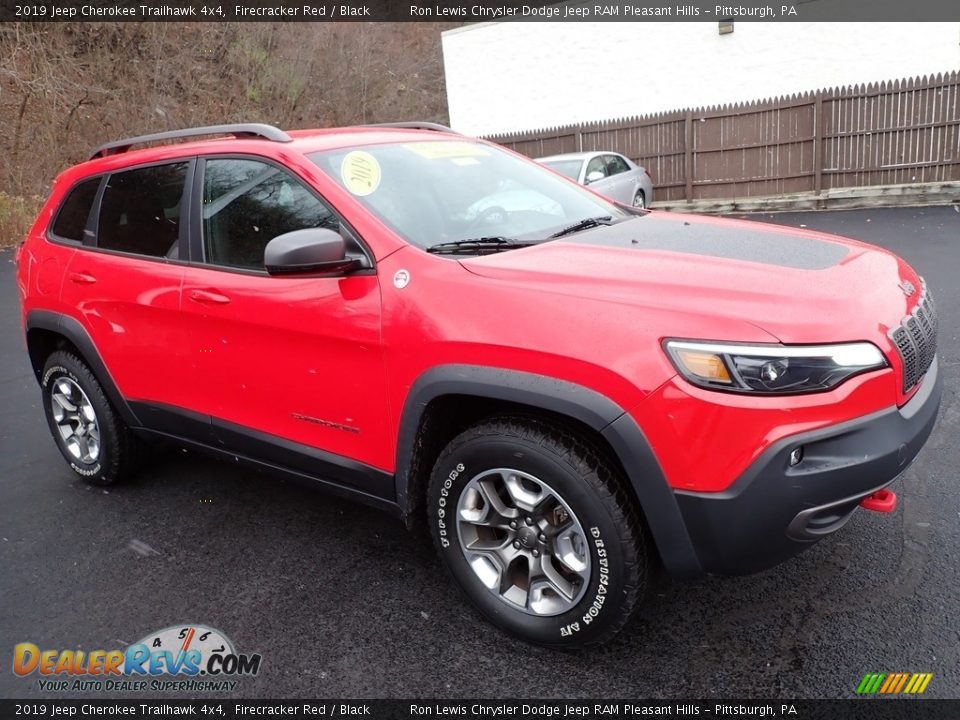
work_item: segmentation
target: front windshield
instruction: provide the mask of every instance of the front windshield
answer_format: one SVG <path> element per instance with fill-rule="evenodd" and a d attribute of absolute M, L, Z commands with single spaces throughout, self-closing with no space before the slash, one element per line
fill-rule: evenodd
<path fill-rule="evenodd" d="M 582 164 L 582 160 L 578 159 L 563 159 L 561 160 L 540 160 L 542 164 L 574 180 L 579 180 L 580 171 Z"/>
<path fill-rule="evenodd" d="M 467 140 L 441 140 L 373 145 L 320 152 L 309 155 L 312 161 L 404 239 L 424 249 L 442 244 L 492 238 L 522 242 L 540 241 L 587 218 L 604 217 L 613 222 L 632 216 L 630 212 L 600 198 L 541 167 L 494 146 Z"/>

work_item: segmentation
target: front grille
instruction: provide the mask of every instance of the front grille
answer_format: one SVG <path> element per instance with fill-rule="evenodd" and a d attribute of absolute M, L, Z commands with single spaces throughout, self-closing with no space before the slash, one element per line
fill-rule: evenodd
<path fill-rule="evenodd" d="M 903 392 L 907 392 L 919 382 L 931 365 L 936 353 L 938 322 L 935 304 L 931 295 L 923 282 L 920 300 L 912 313 L 902 320 L 901 325 L 891 330 L 889 334 L 896 347 L 903 364 Z"/>

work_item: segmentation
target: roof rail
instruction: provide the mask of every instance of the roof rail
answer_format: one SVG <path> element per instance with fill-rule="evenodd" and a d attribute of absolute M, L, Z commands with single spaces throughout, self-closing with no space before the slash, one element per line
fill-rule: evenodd
<path fill-rule="evenodd" d="M 174 140 L 197 136 L 229 134 L 235 137 L 256 137 L 278 142 L 291 142 L 292 138 L 285 132 L 271 125 L 256 123 L 247 124 L 227 124 L 183 129 L 133 137 L 105 144 L 97 148 L 90 156 L 90 160 L 111 155 L 123 153 L 130 149 L 133 145 L 168 140 Z"/>
<path fill-rule="evenodd" d="M 409 129 L 426 130 L 456 134 L 460 134 L 448 127 L 436 123 L 420 121 L 407 121 L 403 122 L 397 122 L 369 124 L 364 127 L 373 127 L 392 128 Z"/>

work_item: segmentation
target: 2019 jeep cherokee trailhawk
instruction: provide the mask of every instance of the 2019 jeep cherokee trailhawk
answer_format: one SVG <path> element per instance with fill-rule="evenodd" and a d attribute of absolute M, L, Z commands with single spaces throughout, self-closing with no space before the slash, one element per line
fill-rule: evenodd
<path fill-rule="evenodd" d="M 17 257 L 27 346 L 54 439 L 73 471 L 96 485 L 116 482 L 135 469 L 138 444 L 158 436 L 250 461 L 391 511 L 412 525 L 427 522 L 444 564 L 460 588 L 492 622 L 529 640 L 559 648 L 602 642 L 622 627 L 640 601 L 655 563 L 676 575 L 753 572 L 774 565 L 841 527 L 859 505 L 896 501 L 883 490 L 917 454 L 934 426 L 942 390 L 935 358 L 937 318 L 929 288 L 902 259 L 863 243 L 765 225 L 651 212 L 617 205 L 503 148 L 424 124 L 290 132 L 259 124 L 202 128 L 112 142 L 61 175 Z M 134 143 L 208 135 L 233 135 L 130 151 Z"/>

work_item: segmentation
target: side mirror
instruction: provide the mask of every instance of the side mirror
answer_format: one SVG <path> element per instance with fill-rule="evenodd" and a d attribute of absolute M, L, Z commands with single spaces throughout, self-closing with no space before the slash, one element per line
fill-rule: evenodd
<path fill-rule="evenodd" d="M 308 228 L 285 233 L 270 240 L 264 250 L 264 266 L 270 275 L 308 274 L 327 275 L 336 275 L 364 267 L 365 263 L 362 258 L 349 256 L 346 250 L 346 242 L 338 232 L 324 228 Z"/>
<path fill-rule="evenodd" d="M 600 171 L 593 171 L 586 175 L 585 181 L 587 185 L 588 184 L 595 182 L 604 178 L 604 174 Z"/>

